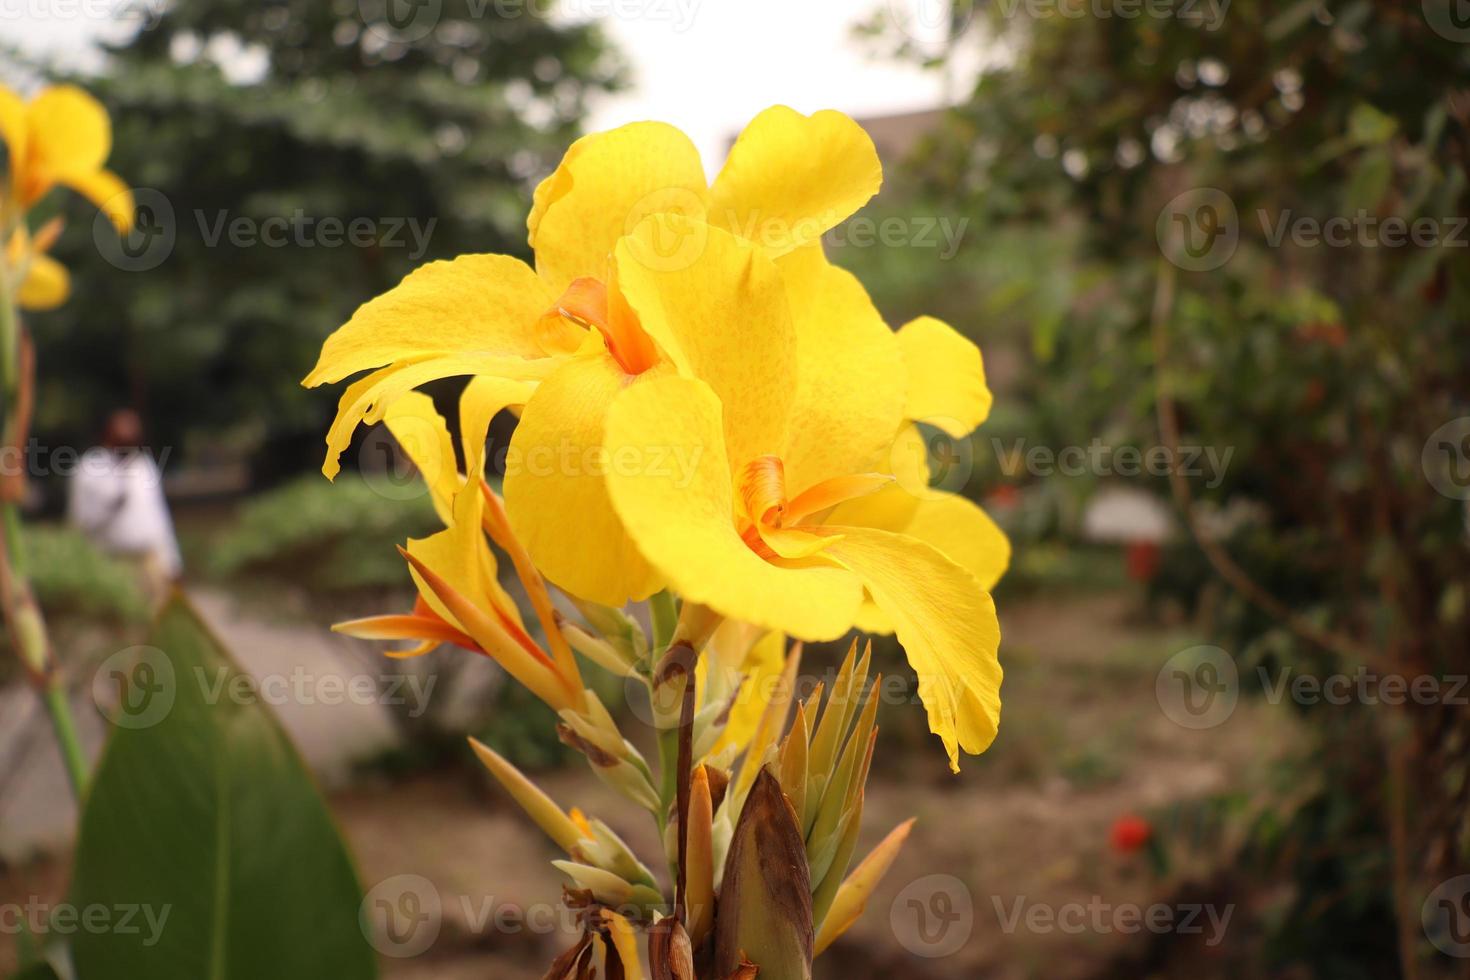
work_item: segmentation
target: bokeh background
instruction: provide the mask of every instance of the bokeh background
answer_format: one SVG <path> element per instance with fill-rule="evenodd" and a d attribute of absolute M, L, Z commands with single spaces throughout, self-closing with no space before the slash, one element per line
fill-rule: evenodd
<path fill-rule="evenodd" d="M 115 120 L 112 167 L 138 189 L 139 227 L 120 248 L 80 199 L 50 198 L 67 225 L 55 251 L 75 278 L 70 304 L 30 318 L 41 375 L 32 453 L 32 568 L 93 749 L 108 729 L 91 696 L 99 664 L 146 636 L 148 609 L 135 575 L 62 526 L 68 455 L 92 445 L 110 409 L 141 412 L 185 548 L 187 592 L 248 670 L 262 678 L 305 677 L 272 705 L 324 786 L 369 889 L 418 875 L 443 898 L 442 929 L 422 952 L 380 947 L 385 977 L 539 977 L 563 937 L 482 914 L 555 901 L 551 848 L 489 784 L 463 743 L 472 732 L 537 774 L 558 799 L 590 798 L 620 832 L 651 847 L 636 814 L 617 811 L 552 733 L 548 713 L 482 659 L 451 649 L 403 666 L 325 629 L 333 620 L 407 607 L 412 593 L 394 544 L 437 526 L 428 497 L 383 430 L 361 432 L 335 485 L 316 472 L 335 393 L 298 387 L 327 333 L 421 262 L 473 251 L 528 255 L 523 225 L 532 189 L 578 133 L 649 117 L 676 123 L 697 141 L 712 176 L 741 125 L 769 103 L 843 110 L 866 124 L 886 163 L 883 194 L 828 237 L 829 254 L 862 277 L 891 323 L 935 313 L 980 344 L 997 402 L 991 420 L 968 441 L 928 434 L 938 481 L 980 500 L 1013 536 L 1015 562 L 996 594 L 1004 632 L 1005 718 L 995 748 L 952 778 L 915 704 L 884 704 L 868 837 L 913 814 L 919 827 L 858 926 L 817 964 L 819 977 L 1432 977 L 1470 974 L 1470 561 L 1470 275 L 1470 13 L 1462 0 L 850 0 L 818 4 L 749 0 L 0 0 L 0 79 L 23 90 L 68 77 L 98 93 Z M 0 659 L 0 904 L 63 896 L 73 812 L 42 712 L 9 658 Z M 377 697 L 328 705 L 322 678 L 371 678 Z M 805 669 L 815 679 L 835 663 L 836 649 L 817 649 Z M 907 666 L 888 642 L 881 669 L 907 682 Z M 10 933 L 0 938 L 0 971 L 13 966 Z"/>

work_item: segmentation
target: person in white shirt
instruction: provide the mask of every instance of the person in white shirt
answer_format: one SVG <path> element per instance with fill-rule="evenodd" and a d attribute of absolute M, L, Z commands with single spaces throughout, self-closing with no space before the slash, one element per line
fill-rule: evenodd
<path fill-rule="evenodd" d="M 182 572 L 182 563 L 172 521 L 163 492 L 162 474 L 151 455 L 142 446 L 142 424 L 137 412 L 121 409 L 109 417 L 101 445 L 84 453 L 71 483 L 68 504 L 68 521 L 102 551 L 140 563 L 151 597 L 161 600 Z"/>

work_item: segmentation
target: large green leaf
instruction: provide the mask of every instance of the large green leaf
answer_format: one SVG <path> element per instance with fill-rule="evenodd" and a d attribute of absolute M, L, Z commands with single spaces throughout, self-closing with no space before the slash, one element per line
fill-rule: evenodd
<path fill-rule="evenodd" d="M 360 887 L 350 859 L 318 791 L 293 745 L 254 693 L 255 688 L 183 599 L 177 598 L 164 610 L 144 659 L 148 669 L 134 668 L 129 704 L 140 710 L 120 718 L 99 766 L 82 815 L 72 900 L 79 907 L 133 908 L 136 930 L 78 930 L 72 946 L 78 974 L 84 980 L 148 977 L 152 980 L 303 980 L 372 978 L 376 960 L 359 925 Z"/>

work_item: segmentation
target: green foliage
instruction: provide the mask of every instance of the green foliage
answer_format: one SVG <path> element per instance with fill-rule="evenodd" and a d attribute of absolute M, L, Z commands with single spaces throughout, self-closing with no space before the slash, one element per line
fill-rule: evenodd
<path fill-rule="evenodd" d="M 43 525 L 28 528 L 23 538 L 27 567 L 39 604 L 55 617 L 80 616 L 127 624 L 146 622 L 149 613 L 147 599 L 139 588 L 137 571 L 127 563 L 101 553 L 79 532 L 69 528 Z"/>
<path fill-rule="evenodd" d="M 224 439 L 255 452 L 259 469 L 290 474 L 315 461 L 335 394 L 307 393 L 298 386 L 325 338 L 363 301 L 382 293 L 420 263 L 470 252 L 527 253 L 524 221 L 532 187 L 577 135 L 588 96 L 616 85 L 623 67 L 607 50 L 598 26 L 550 23 L 535 3 L 507 5 L 445 0 L 434 31 L 397 33 L 369 3 L 353 0 L 183 0 L 146 6 L 159 20 L 111 51 L 101 77 L 83 80 L 107 105 L 115 122 L 111 168 L 139 190 L 139 226 L 130 248 L 154 268 L 104 261 L 94 240 L 94 210 L 76 197 L 53 196 L 70 221 L 54 253 L 73 271 L 74 297 L 63 309 L 32 318 L 45 380 L 38 401 L 37 435 L 59 445 L 90 439 L 106 410 L 129 402 L 148 412 L 152 440 L 188 455 L 216 451 Z M 371 229 L 360 242 L 322 231 L 325 221 L 367 221 Z M 230 232 L 241 221 L 246 237 Z"/>
<path fill-rule="evenodd" d="M 80 976 L 179 978 L 373 978 L 377 964 L 358 921 L 362 893 L 351 862 L 317 788 L 278 723 L 257 698 L 231 696 L 236 689 L 251 690 L 251 683 L 181 599 L 165 610 L 151 642 L 154 650 L 132 670 L 133 686 L 120 691 L 119 719 L 93 780 L 81 822 L 70 901 L 80 907 L 151 909 L 160 929 L 77 931 L 71 950 Z"/>
<path fill-rule="evenodd" d="M 241 510 L 235 525 L 210 546 L 207 565 L 212 574 L 237 577 L 265 575 L 326 592 L 403 585 L 405 564 L 394 548 L 411 537 L 425 537 L 441 528 L 426 487 L 421 484 L 396 486 L 392 500 L 385 497 L 371 481 L 345 473 L 332 483 L 313 473 L 250 500 Z"/>
<path fill-rule="evenodd" d="M 1462 90 L 1470 48 L 1438 34 L 1419 5 L 1239 0 L 1224 7 L 1218 30 L 1188 19 L 1178 3 L 1170 16 L 1098 16 L 1096 7 L 1032 18 L 1029 5 L 957 5 L 979 22 L 955 44 L 1012 44 L 1014 57 L 983 75 L 906 177 L 911 212 L 970 219 L 948 293 L 960 308 L 956 322 L 991 352 L 1009 351 L 1022 365 L 998 399 L 1026 406 L 1018 424 L 1034 446 L 1160 446 L 1160 391 L 1173 393 L 1183 444 L 1234 451 L 1222 481 L 1186 481 L 1202 512 L 1233 514 L 1224 545 L 1249 576 L 1294 613 L 1339 637 L 1325 650 L 1227 588 L 1202 560 L 1174 554 L 1158 585 L 1193 606 L 1207 589 L 1228 597 L 1215 606 L 1222 637 L 1245 672 L 1266 661 L 1320 677 L 1363 668 L 1410 677 L 1462 675 L 1470 668 L 1465 641 L 1470 583 L 1464 502 L 1437 491 L 1421 463 L 1431 432 L 1470 413 L 1470 235 L 1465 226 L 1470 125 Z M 1417 706 L 1400 719 L 1379 705 L 1308 706 L 1322 752 L 1310 765 L 1334 775 L 1280 832 L 1304 859 L 1284 869 L 1300 886 L 1272 941 L 1278 962 L 1305 962 L 1329 976 L 1349 957 L 1362 972 L 1397 970 L 1384 814 L 1397 805 L 1382 775 L 1386 735 L 1400 722 L 1413 729 L 1401 790 L 1410 801 L 1405 861 L 1416 879 L 1399 915 L 1418 916 L 1411 896 L 1470 859 L 1466 780 L 1447 773 L 1470 740 L 1470 719 L 1450 705 Z M 1391 241 L 1383 233 L 1387 218 L 1432 229 L 1437 242 Z M 934 286 L 896 284 L 884 305 L 905 310 Z M 1031 493 L 1057 497 L 1059 478 L 1018 474 Z M 1167 480 L 1141 477 L 1133 482 L 1172 501 Z M 1192 261 L 1177 248 L 1183 232 L 1208 261 Z M 1332 942 L 1354 936 L 1350 956 L 1328 954 Z M 1337 239 L 1297 232 L 1303 219 Z M 1072 531 L 1060 501 L 1053 530 Z M 1107 477 L 1075 481 L 1085 493 Z"/>

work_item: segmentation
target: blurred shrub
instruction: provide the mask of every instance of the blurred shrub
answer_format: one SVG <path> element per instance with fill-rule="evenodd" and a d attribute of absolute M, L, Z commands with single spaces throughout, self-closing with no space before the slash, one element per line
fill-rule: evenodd
<path fill-rule="evenodd" d="M 80 532 L 59 526 L 38 525 L 28 528 L 24 536 L 27 566 L 38 602 L 54 620 L 83 617 L 119 624 L 145 623 L 149 617 L 148 601 L 139 586 L 137 570 L 127 562 L 104 554 L 91 545 Z"/>
<path fill-rule="evenodd" d="M 314 473 L 257 497 L 242 507 L 237 522 L 210 547 L 206 567 L 211 574 L 230 577 L 263 576 L 311 588 L 313 592 L 339 592 L 363 588 L 402 587 L 407 583 L 404 562 L 393 546 L 411 537 L 423 537 L 441 528 L 426 489 L 405 499 L 388 500 L 364 479 L 344 473 L 331 483 Z"/>
<path fill-rule="evenodd" d="M 315 462 L 336 395 L 304 391 L 298 383 L 314 362 L 323 339 L 361 303 L 385 291 L 420 264 L 469 252 L 528 254 L 525 224 L 532 188 L 579 134 L 589 97 L 617 86 L 624 70 L 599 25 L 549 17 L 549 4 L 446 0 L 412 5 L 389 0 L 174 0 L 147 4 L 146 25 L 110 49 L 86 85 L 107 104 L 115 129 L 110 167 L 138 190 L 138 227 L 119 254 L 75 195 L 53 195 L 50 203 L 71 218 L 55 250 L 75 277 L 72 302 L 34 319 L 44 386 L 37 400 L 36 435 L 47 445 L 84 445 L 106 412 L 123 403 L 146 409 L 154 445 L 175 447 L 177 460 L 228 444 L 248 452 L 260 470 L 290 475 Z"/>
<path fill-rule="evenodd" d="M 1445 4 L 1241 0 L 1209 8 L 1219 23 L 1202 20 L 1203 5 L 1171 4 L 1123 17 L 1120 5 L 1038 5 L 977 4 L 956 2 L 952 54 L 1006 49 L 912 162 L 900 213 L 969 222 L 946 283 L 889 281 L 885 306 L 906 313 L 933 294 L 990 354 L 1004 350 L 1019 362 L 997 400 L 1024 404 L 1023 432 L 1036 447 L 1169 447 L 1163 421 L 1178 421 L 1179 443 L 1233 454 L 1223 472 L 1172 483 L 1162 475 L 1132 477 L 1134 487 L 1191 505 L 1213 560 L 1164 553 L 1156 587 L 1192 605 L 1208 593 L 1221 639 L 1248 678 L 1257 666 L 1320 677 L 1358 672 L 1440 679 L 1444 691 L 1470 671 L 1470 585 L 1464 492 L 1470 446 L 1470 238 L 1467 234 L 1470 107 L 1463 88 L 1470 52 L 1439 19 Z M 1275 966 L 1342 976 L 1330 943 L 1350 935 L 1357 974 L 1390 975 L 1426 953 L 1418 918 L 1427 891 L 1470 863 L 1470 782 L 1465 776 L 1470 714 L 1447 702 L 1390 707 L 1361 700 L 1297 705 L 1317 734 L 1299 775 L 1330 774 L 1278 819 L 1272 853 L 1298 856 L 1275 866 L 1297 885 L 1270 939 Z M 1013 479 L 1056 499 L 1055 520 L 1021 526 L 1068 533 L 1077 512 L 1065 500 L 1119 474 L 1047 475 L 1020 468 Z M 988 487 L 979 464 L 989 444 L 981 429 L 970 491 Z M 881 265 L 891 254 L 873 248 L 850 259 Z M 1391 241 L 1389 220 L 1420 233 Z"/>

